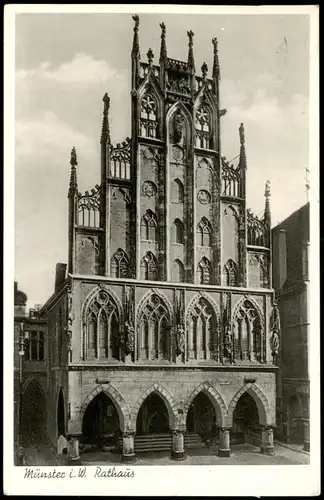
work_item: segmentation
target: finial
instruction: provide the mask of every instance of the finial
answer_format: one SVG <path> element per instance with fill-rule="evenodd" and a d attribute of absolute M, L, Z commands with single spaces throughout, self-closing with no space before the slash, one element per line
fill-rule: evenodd
<path fill-rule="evenodd" d="M 204 62 L 201 68 L 203 79 L 204 80 L 206 80 L 208 70 L 208 66 L 207 66 L 206 62 Z"/>
<path fill-rule="evenodd" d="M 241 145 L 244 145 L 245 143 L 244 125 L 242 122 L 239 128 L 239 132 L 240 140 Z"/>
<path fill-rule="evenodd" d="M 265 186 L 265 192 L 264 194 L 265 198 L 265 202 L 264 221 L 265 223 L 270 229 L 271 225 L 271 216 L 270 201 L 269 199 L 271 195 L 270 188 L 270 182 L 271 181 L 267 180 Z"/>
<path fill-rule="evenodd" d="M 135 22 L 134 28 L 134 32 L 137 31 L 138 31 L 139 27 L 139 17 L 136 13 L 136 15 L 133 15 L 132 18 Z"/>
<path fill-rule="evenodd" d="M 71 157 L 70 162 L 71 166 L 76 166 L 78 165 L 77 158 L 76 150 L 74 146 L 73 147 L 71 151 Z"/>
<path fill-rule="evenodd" d="M 132 52 L 132 56 L 138 56 L 139 58 L 139 39 L 138 35 L 139 27 L 139 16 L 137 15 L 133 15 L 132 18 L 135 22 L 134 29 L 133 43 Z"/>
<path fill-rule="evenodd" d="M 109 125 L 108 114 L 110 106 L 110 99 L 107 93 L 103 96 L 104 107 L 103 114 L 102 132 L 101 135 L 101 143 L 106 143 L 110 141 L 110 136 Z"/>
<path fill-rule="evenodd" d="M 161 33 L 161 39 L 160 58 L 160 63 L 167 58 L 166 38 L 166 27 L 164 23 L 160 23 Z"/>
<path fill-rule="evenodd" d="M 153 61 L 154 57 L 154 54 L 152 49 L 150 48 L 147 53 L 148 60 L 149 66 L 152 66 Z"/>
<path fill-rule="evenodd" d="M 71 198 L 77 191 L 77 180 L 76 167 L 78 163 L 77 160 L 77 156 L 75 147 L 73 145 L 73 147 L 71 151 L 71 157 L 70 162 L 71 166 L 70 179 L 68 197 Z"/>
<path fill-rule="evenodd" d="M 216 37 L 212 39 L 212 41 L 214 48 L 213 70 L 213 78 L 216 79 L 220 78 L 220 69 L 218 55 L 218 41 Z"/>
<path fill-rule="evenodd" d="M 195 66 L 193 50 L 193 40 L 194 34 L 192 30 L 186 32 L 189 38 L 189 42 L 188 61 L 188 65 L 190 69 L 194 72 L 195 70 Z"/>

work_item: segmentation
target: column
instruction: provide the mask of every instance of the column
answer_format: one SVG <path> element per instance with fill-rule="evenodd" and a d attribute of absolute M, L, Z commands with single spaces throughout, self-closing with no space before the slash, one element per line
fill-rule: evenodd
<path fill-rule="evenodd" d="M 184 449 L 184 436 L 182 431 L 178 430 L 172 430 L 172 445 L 171 458 L 174 460 L 185 460 L 186 458 L 186 453 Z"/>
<path fill-rule="evenodd" d="M 135 462 L 136 460 L 136 456 L 134 450 L 134 442 L 135 432 L 133 431 L 126 431 L 128 432 L 123 432 L 122 437 L 122 454 L 121 461 L 124 462 Z"/>
<path fill-rule="evenodd" d="M 266 426 L 262 428 L 261 449 L 261 453 L 267 455 L 273 455 L 275 454 L 274 449 L 273 427 L 267 426 Z"/>
<path fill-rule="evenodd" d="M 220 442 L 218 452 L 218 456 L 221 457 L 229 457 L 231 452 L 230 447 L 230 428 L 226 428 L 222 427 L 219 434 Z"/>
<path fill-rule="evenodd" d="M 68 442 L 67 450 L 68 460 L 68 465 L 80 465 L 81 463 L 81 458 L 79 452 L 79 442 L 78 438 L 74 437 L 72 437 Z"/>
<path fill-rule="evenodd" d="M 308 452 L 310 451 L 310 426 L 309 419 L 304 419 L 304 436 L 303 449 Z"/>

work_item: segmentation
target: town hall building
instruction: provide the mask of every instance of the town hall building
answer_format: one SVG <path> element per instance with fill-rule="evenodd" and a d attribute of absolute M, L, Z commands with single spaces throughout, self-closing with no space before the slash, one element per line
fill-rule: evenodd
<path fill-rule="evenodd" d="M 169 449 L 172 459 L 184 459 L 192 443 L 205 442 L 214 434 L 219 456 L 230 456 L 232 442 L 254 440 L 265 454 L 274 454 L 273 432 L 276 424 L 276 356 L 279 346 L 279 320 L 271 280 L 271 242 L 270 185 L 266 183 L 264 216 L 258 219 L 246 206 L 246 189 L 248 165 L 243 124 L 238 124 L 238 159 L 236 165 L 228 163 L 222 154 L 220 136 L 222 117 L 227 111 L 220 108 L 220 70 L 217 39 L 211 39 L 212 75 L 209 79 L 207 63 L 197 72 L 194 55 L 194 32 L 188 31 L 188 61 L 174 60 L 168 56 L 166 26 L 161 24 L 161 44 L 158 65 L 150 48 L 147 53 L 147 62 L 140 56 L 139 17 L 134 15 L 134 32 L 131 56 L 132 73 L 131 94 L 131 137 L 116 145 L 111 144 L 109 112 L 113 104 L 107 94 L 103 97 L 103 116 L 101 136 L 101 177 L 96 186 L 84 193 L 79 193 L 77 151 L 72 148 L 70 184 L 68 194 L 69 241 L 68 264 L 57 264 L 55 292 L 41 309 L 38 316 L 47 320 L 48 379 L 47 384 L 47 434 L 54 445 L 62 435 L 69 443 L 70 456 L 77 461 L 87 447 L 95 444 L 108 447 L 114 440 L 119 446 L 122 461 L 135 461 L 137 451 Z"/>

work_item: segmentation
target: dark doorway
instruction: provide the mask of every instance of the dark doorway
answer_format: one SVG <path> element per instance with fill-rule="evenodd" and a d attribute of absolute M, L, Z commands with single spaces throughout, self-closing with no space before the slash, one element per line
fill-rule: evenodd
<path fill-rule="evenodd" d="M 58 436 L 63 435 L 64 437 L 65 433 L 65 420 L 64 401 L 62 389 L 60 389 L 58 401 L 57 410 L 57 422 Z"/>
<path fill-rule="evenodd" d="M 187 430 L 188 434 L 198 434 L 206 444 L 212 438 L 217 438 L 218 430 L 216 427 L 216 413 L 212 403 L 208 397 L 201 391 L 193 400 L 189 408 L 187 416 Z"/>
<path fill-rule="evenodd" d="M 101 392 L 90 402 L 86 410 L 83 418 L 82 429 L 83 442 L 86 444 L 95 444 L 99 446 L 116 445 L 118 440 L 120 424 L 117 410 L 113 402 L 105 393 Z"/>
<path fill-rule="evenodd" d="M 33 443 L 41 443 L 46 435 L 46 398 L 44 393 L 36 379 L 33 379 L 28 385 L 22 397 L 21 420 L 21 431 L 22 439 L 26 446 Z"/>
<path fill-rule="evenodd" d="M 167 433 L 170 431 L 169 426 L 169 419 L 167 407 L 161 397 L 157 394 L 153 394 L 149 395 L 143 403 L 138 414 L 137 421 L 137 435 L 152 434 Z"/>
<path fill-rule="evenodd" d="M 237 403 L 233 416 L 232 443 L 243 443 L 248 442 L 256 444 L 262 434 L 260 434 L 259 415 L 257 406 L 253 398 L 248 393 L 244 393 L 240 398 Z"/>

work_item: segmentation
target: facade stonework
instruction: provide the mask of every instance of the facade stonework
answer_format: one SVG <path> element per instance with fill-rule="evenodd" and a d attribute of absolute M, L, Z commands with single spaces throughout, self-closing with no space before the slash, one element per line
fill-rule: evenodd
<path fill-rule="evenodd" d="M 191 409 L 202 393 L 210 402 L 220 434 L 220 453 L 230 453 L 230 435 L 240 418 L 235 417 L 240 402 L 251 399 L 258 415 L 258 429 L 275 428 L 275 372 L 270 342 L 270 319 L 273 308 L 273 291 L 271 287 L 271 253 L 269 193 L 266 189 L 266 207 L 264 217 L 259 219 L 246 209 L 246 182 L 247 166 L 244 126 L 239 127 L 239 160 L 236 166 L 229 164 L 221 154 L 220 136 L 221 118 L 227 111 L 220 109 L 219 82 L 220 78 L 217 41 L 213 39 L 213 70 L 211 79 L 207 78 L 207 65 L 202 66 L 202 77 L 196 74 L 193 47 L 193 32 L 188 32 L 189 43 L 188 62 L 177 61 L 167 56 L 166 27 L 161 25 L 161 52 L 158 66 L 150 49 L 147 62 L 141 62 L 139 51 L 139 18 L 135 15 L 134 38 L 131 58 L 132 68 L 132 135 L 121 144 L 111 145 L 109 117 L 110 98 L 105 94 L 101 140 L 101 183 L 83 194 L 79 194 L 77 182 L 77 153 L 72 149 L 69 196 L 69 252 L 67 277 L 41 310 L 47 319 L 49 350 L 48 432 L 53 443 L 62 435 L 82 441 L 90 433 L 87 413 L 97 402 L 100 408 L 108 401 L 107 416 L 118 424 L 101 423 L 121 433 L 123 460 L 134 460 L 138 434 L 168 428 L 172 433 L 172 456 L 185 459 L 184 438 L 188 429 L 188 420 L 197 429 L 199 408 Z M 267 453 L 270 448 L 268 434 L 263 430 L 260 439 Z M 63 427 L 58 425 L 58 404 L 63 405 Z M 162 403 L 166 409 L 166 424 L 160 414 Z"/>

